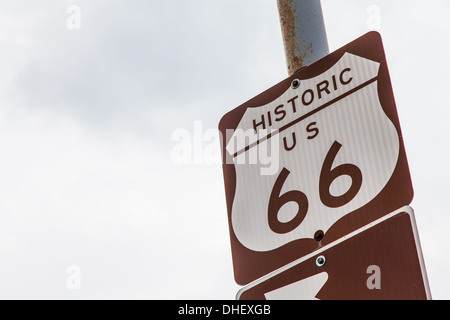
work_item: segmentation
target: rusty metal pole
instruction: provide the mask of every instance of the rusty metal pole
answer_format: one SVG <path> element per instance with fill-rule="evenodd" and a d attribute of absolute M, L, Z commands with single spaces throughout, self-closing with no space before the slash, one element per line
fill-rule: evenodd
<path fill-rule="evenodd" d="M 324 21 L 320 0 L 277 0 L 287 63 L 288 72 L 290 76 L 303 67 L 311 64 L 328 54 L 329 50 Z"/>

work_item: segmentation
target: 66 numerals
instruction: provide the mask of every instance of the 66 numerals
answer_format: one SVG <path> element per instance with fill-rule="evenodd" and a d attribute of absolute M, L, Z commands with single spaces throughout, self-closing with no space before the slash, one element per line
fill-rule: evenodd
<path fill-rule="evenodd" d="M 342 146 L 339 142 L 335 141 L 329 151 L 325 159 L 321 170 L 319 182 L 319 193 L 321 201 L 324 205 L 330 208 L 338 208 L 347 204 L 355 198 L 362 186 L 362 175 L 361 171 L 356 165 L 350 164 L 343 164 L 336 167 L 332 168 L 334 162 Z M 282 188 L 291 173 L 288 169 L 283 168 L 274 185 L 270 198 L 268 208 L 268 220 L 270 229 L 274 232 L 280 234 L 285 234 L 293 231 L 302 223 L 308 213 L 309 203 L 307 196 L 302 191 L 294 190 L 281 194 Z M 338 178 L 345 175 L 349 176 L 352 181 L 350 188 L 343 194 L 339 196 L 335 196 L 330 193 L 330 188 L 333 182 Z M 295 202 L 298 206 L 298 210 L 294 218 L 287 222 L 281 222 L 278 217 L 279 212 L 283 206 L 291 202 Z"/>

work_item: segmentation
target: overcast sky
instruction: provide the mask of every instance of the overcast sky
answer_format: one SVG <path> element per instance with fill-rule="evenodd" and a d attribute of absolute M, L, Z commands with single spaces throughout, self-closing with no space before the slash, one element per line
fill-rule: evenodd
<path fill-rule="evenodd" d="M 240 288 L 234 282 L 222 170 L 216 160 L 213 133 L 224 114 L 285 78 L 287 74 L 276 0 L 64 0 L 2 0 L 0 4 L 0 260 L 0 299 L 233 299 Z M 450 242 L 447 238 L 450 222 L 448 204 L 450 105 L 448 97 L 450 1 L 322 0 L 330 50 L 334 50 L 375 28 L 383 37 L 415 191 L 413 202 L 432 293 L 435 299 L 449 299 Z M 193 156 L 182 164 L 173 157 L 174 137 L 183 132 L 192 133 L 193 144 L 206 156 L 201 162 Z"/>

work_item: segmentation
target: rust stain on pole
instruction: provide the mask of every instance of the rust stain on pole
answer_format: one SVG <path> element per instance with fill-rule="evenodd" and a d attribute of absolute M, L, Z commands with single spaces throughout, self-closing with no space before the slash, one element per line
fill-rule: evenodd
<path fill-rule="evenodd" d="M 291 75 L 296 71 L 300 69 L 303 65 L 304 57 L 302 56 L 297 56 L 296 53 L 300 50 L 298 49 L 299 43 L 296 42 L 296 37 L 295 8 L 293 5 L 293 0 L 278 0 L 278 5 L 282 32 L 288 71 L 289 75 Z"/>
<path fill-rule="evenodd" d="M 290 76 L 303 67 L 312 63 L 329 53 L 322 11 L 321 9 L 320 0 L 277 0 L 286 57 L 287 67 Z"/>

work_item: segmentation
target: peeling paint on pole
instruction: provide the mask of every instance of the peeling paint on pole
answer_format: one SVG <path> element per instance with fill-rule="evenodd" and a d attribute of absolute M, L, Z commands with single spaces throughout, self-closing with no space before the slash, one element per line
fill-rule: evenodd
<path fill-rule="evenodd" d="M 311 64 L 328 54 L 329 50 L 321 5 L 319 0 L 277 0 L 279 11 L 287 64 L 288 72 L 290 76 L 303 67 Z"/>

